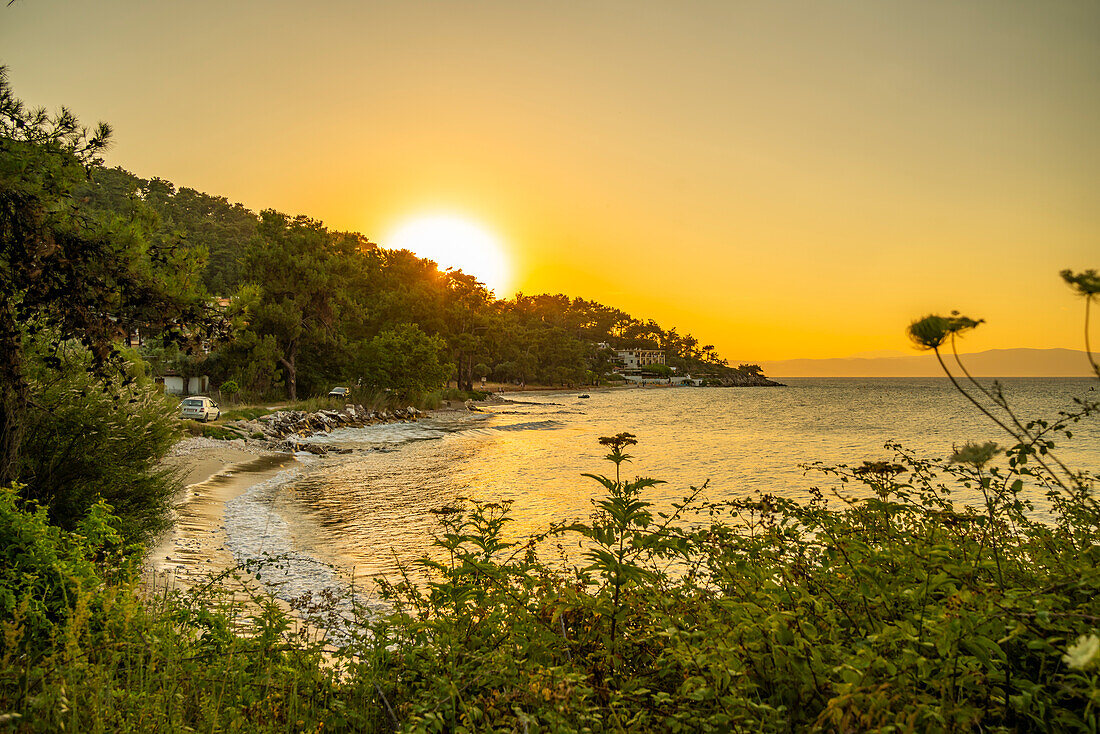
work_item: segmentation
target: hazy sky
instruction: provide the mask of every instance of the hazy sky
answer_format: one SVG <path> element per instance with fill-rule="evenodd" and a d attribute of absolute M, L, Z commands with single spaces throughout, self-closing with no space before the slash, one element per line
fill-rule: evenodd
<path fill-rule="evenodd" d="M 968 347 L 1081 347 L 1081 306 L 1056 277 L 1059 269 L 1100 267 L 1100 10 L 1098 2 L 885 2 L 523 2 L 69 2 L 21 0 L 0 10 L 0 54 L 17 94 L 31 104 L 70 107 L 87 123 L 108 120 L 117 130 L 108 163 L 262 208 L 309 214 L 333 228 L 359 230 L 385 247 L 384 234 L 421 211 L 459 212 L 500 236 L 514 257 L 514 288 L 589 297 L 694 334 L 734 360 L 838 356 L 883 349 L 909 350 L 903 329 L 914 316 L 956 308 L 990 322 L 968 340 Z"/>

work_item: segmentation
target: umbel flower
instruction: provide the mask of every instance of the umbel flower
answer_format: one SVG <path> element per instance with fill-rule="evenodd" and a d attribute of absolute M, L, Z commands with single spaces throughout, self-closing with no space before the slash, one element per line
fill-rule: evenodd
<path fill-rule="evenodd" d="M 1061 659 L 1071 668 L 1083 670 L 1094 663 L 1100 651 L 1100 638 L 1096 634 L 1080 635 L 1074 645 L 1067 648 L 1067 652 Z"/>
<path fill-rule="evenodd" d="M 904 467 L 898 464 L 880 461 L 876 462 L 864 461 L 860 467 L 853 469 L 853 474 L 860 476 L 864 476 L 871 475 L 875 476 L 888 477 L 904 471 Z"/>
<path fill-rule="evenodd" d="M 608 446 L 613 449 L 621 449 L 627 446 L 637 444 L 636 435 L 624 432 L 611 437 L 600 437 L 598 440 L 601 445 Z"/>
<path fill-rule="evenodd" d="M 976 443 L 966 442 L 961 448 L 953 446 L 954 452 L 948 461 L 958 464 L 968 464 L 980 469 L 1002 450 L 995 442 Z"/>
<path fill-rule="evenodd" d="M 962 333 L 975 328 L 985 320 L 976 320 L 963 316 L 957 311 L 953 311 L 950 317 L 930 315 L 911 323 L 908 329 L 908 334 L 919 349 L 937 349 L 949 336 Z"/>
<path fill-rule="evenodd" d="M 1100 294 L 1100 275 L 1096 270 L 1090 269 L 1075 274 L 1072 270 L 1063 270 L 1060 274 L 1065 282 L 1081 295 L 1090 296 Z"/>

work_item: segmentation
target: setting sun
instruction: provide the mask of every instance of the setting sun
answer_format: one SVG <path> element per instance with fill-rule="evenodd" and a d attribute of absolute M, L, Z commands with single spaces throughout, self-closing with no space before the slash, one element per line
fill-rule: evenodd
<path fill-rule="evenodd" d="M 511 269 L 508 256 L 500 239 L 482 226 L 460 216 L 448 214 L 432 214 L 413 217 L 399 224 L 381 241 L 382 246 L 391 249 L 407 249 L 421 257 L 433 260 L 442 269 L 458 269 L 479 279 L 500 298 L 509 295 L 506 291 L 511 279 Z"/>

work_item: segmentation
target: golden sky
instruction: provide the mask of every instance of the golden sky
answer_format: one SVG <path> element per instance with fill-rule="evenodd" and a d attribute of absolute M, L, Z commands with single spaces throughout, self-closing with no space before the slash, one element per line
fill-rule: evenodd
<path fill-rule="evenodd" d="M 261 208 L 308 214 L 337 229 L 359 230 L 379 242 L 402 221 L 428 211 L 459 213 L 499 236 L 513 257 L 513 287 L 528 293 L 548 291 L 592 298 L 694 334 L 735 361 L 841 356 L 879 350 L 910 351 L 903 329 L 914 317 L 955 308 L 990 322 L 967 340 L 968 350 L 1011 347 L 1081 347 L 1081 307 L 1056 276 L 1060 268 L 1100 268 L 1100 3 L 1043 1 L 651 2 L 139 2 L 21 0 L 0 10 L 0 54 L 17 94 L 33 105 L 68 105 L 85 122 L 109 120 L 117 132 L 108 163 Z"/>

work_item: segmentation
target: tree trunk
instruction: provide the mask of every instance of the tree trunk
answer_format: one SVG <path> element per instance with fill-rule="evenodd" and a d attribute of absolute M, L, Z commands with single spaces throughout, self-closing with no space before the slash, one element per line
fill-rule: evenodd
<path fill-rule="evenodd" d="M 295 364 L 298 347 L 296 340 L 289 347 L 286 357 L 280 358 L 280 362 L 285 368 L 287 372 L 287 394 L 290 401 L 297 401 L 296 370 Z"/>
<path fill-rule="evenodd" d="M 4 308 L 4 317 L 0 318 L 0 486 L 10 485 L 16 478 L 21 445 L 25 423 L 25 416 L 30 402 L 29 389 L 23 374 L 23 362 L 21 345 L 22 335 L 14 320 L 8 317 L 11 313 Z"/>
<path fill-rule="evenodd" d="M 25 384 L 15 385 L 5 380 L 0 387 L 0 486 L 8 486 L 17 479 L 17 471 L 28 403 L 27 388 Z"/>
<path fill-rule="evenodd" d="M 464 378 L 464 385 L 462 389 L 469 391 L 473 391 L 473 356 L 471 355 L 466 358 L 463 363 L 461 372 Z"/>

